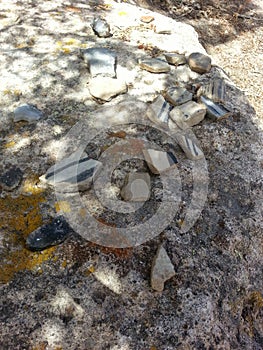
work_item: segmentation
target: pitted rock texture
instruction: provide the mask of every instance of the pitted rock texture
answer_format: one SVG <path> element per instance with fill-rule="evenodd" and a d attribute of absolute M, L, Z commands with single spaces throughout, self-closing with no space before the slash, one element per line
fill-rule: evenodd
<path fill-rule="evenodd" d="M 96 118 L 102 106 L 89 95 L 87 83 L 92 79 L 90 73 L 78 50 L 94 47 L 106 47 L 118 54 L 117 77 L 124 77 L 129 88 L 127 93 L 116 97 L 106 104 L 112 106 L 131 97 L 146 103 L 148 107 L 160 93 L 175 82 L 188 84 L 190 79 L 208 80 L 217 76 L 218 70 L 214 67 L 201 77 L 186 65 L 172 66 L 169 73 L 152 74 L 138 67 L 138 59 L 170 52 L 179 52 L 187 57 L 194 52 L 207 53 L 198 41 L 198 35 L 192 27 L 159 14 L 124 3 L 93 1 L 37 1 L 16 2 L 7 0 L 1 2 L 0 101 L 0 169 L 2 174 L 12 165 L 19 167 L 23 173 L 21 184 L 11 192 L 1 189 L 0 200 L 0 276 L 2 281 L 0 299 L 0 349 L 135 349 L 141 350 L 150 349 L 170 350 L 179 349 L 231 349 L 258 350 L 262 348 L 262 261 L 261 253 L 262 237 L 262 133 L 255 112 L 244 94 L 227 77 L 225 104 L 233 113 L 226 119 L 215 122 L 208 118 L 192 128 L 199 145 L 203 152 L 209 173 L 209 189 L 206 203 L 194 226 L 185 233 L 181 232 L 184 216 L 192 200 L 194 162 L 188 159 L 173 138 L 163 131 L 168 122 L 163 122 L 162 127 L 125 124 L 102 133 L 103 124 Z M 135 138 L 151 141 L 166 151 L 172 146 L 178 160 L 182 192 L 178 210 L 170 223 L 159 236 L 133 248 L 113 249 L 90 243 L 80 235 L 74 233 L 60 245 L 37 252 L 30 252 L 25 246 L 27 235 L 50 222 L 62 209 L 66 212 L 69 208 L 67 201 L 58 203 L 53 191 L 42 189 L 38 178 L 53 165 L 59 152 L 65 147 L 72 155 L 81 140 L 77 138 L 69 139 L 68 145 L 61 141 L 78 121 L 91 123 L 90 128 L 83 128 L 79 134 L 83 137 L 98 128 L 98 133 L 86 147 L 87 154 L 98 161 L 101 154 L 111 150 L 118 137 L 108 137 L 122 131 L 123 140 Z M 91 191 L 81 195 L 81 199 L 102 226 L 105 222 L 113 230 L 119 227 L 133 227 L 146 221 L 159 207 L 162 200 L 162 183 L 157 175 L 152 177 L 152 195 L 149 206 L 126 216 L 116 214 L 105 208 Z M 164 246 L 177 275 L 166 282 L 162 293 L 153 292 L 150 283 L 151 266 L 160 242 Z M 106 188 L 111 194 L 122 186 L 126 174 L 133 170 L 144 172 L 148 170 L 142 160 L 125 161 L 113 172 L 111 185 Z M 37 106 L 45 115 L 35 123 L 13 122 L 13 110 L 25 102 Z M 112 37 L 98 39 L 90 25 L 97 14 L 103 15 L 111 27 Z M 157 34 L 153 30 L 157 20 L 171 25 L 172 34 Z M 229 42 L 223 55 L 240 57 L 240 46 Z M 143 24 L 139 18 L 144 15 L 155 17 L 151 24 Z M 117 112 L 130 116 L 130 111 L 121 106 Z M 195 176 L 202 180 L 202 171 L 197 169 Z M 85 211 L 80 209 L 80 220 L 85 217 Z M 181 129 L 176 124 L 174 134 Z M 231 66 L 238 62 L 232 59 Z M 143 108 L 143 117 L 148 108 Z"/>

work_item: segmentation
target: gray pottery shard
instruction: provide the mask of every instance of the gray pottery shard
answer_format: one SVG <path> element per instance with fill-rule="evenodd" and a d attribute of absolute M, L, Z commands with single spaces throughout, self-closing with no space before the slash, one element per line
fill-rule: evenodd
<path fill-rule="evenodd" d="M 159 174 L 164 172 L 172 167 L 174 167 L 178 162 L 176 158 L 172 152 L 168 152 L 160 151 L 152 149 L 145 149 L 147 150 L 143 150 L 143 153 L 146 161 L 149 168 L 152 172 L 154 174 Z"/>
<path fill-rule="evenodd" d="M 88 66 L 91 76 L 94 77 L 98 76 L 98 75 L 102 76 L 115 78 L 116 76 L 116 72 L 117 56 L 115 52 L 106 48 L 100 47 L 94 47 L 96 48 L 92 48 L 86 49 L 81 51 L 83 59 Z"/>
<path fill-rule="evenodd" d="M 171 105 L 163 98 L 164 97 L 160 95 L 150 104 L 147 116 L 152 122 L 166 126 L 168 122 L 169 118 L 169 114 L 172 110 L 175 107 Z"/>
<path fill-rule="evenodd" d="M 100 17 L 95 17 L 91 25 L 92 28 L 95 33 L 98 37 L 104 38 L 109 37 L 113 34 L 110 33 L 110 26 L 105 19 L 103 19 Z"/>
<path fill-rule="evenodd" d="M 61 244 L 73 231 L 66 221 L 63 216 L 59 216 L 54 219 L 51 223 L 44 225 L 29 234 L 26 241 L 26 245 L 29 250 L 35 251 L 39 251 L 55 245 Z"/>
<path fill-rule="evenodd" d="M 57 163 L 48 170 L 46 174 L 40 177 L 41 181 L 53 186 L 55 186 L 57 191 L 64 192 L 71 192 L 84 191 L 90 188 L 94 177 L 97 173 L 102 165 L 102 163 L 96 160 L 89 158 L 84 151 L 80 158 L 78 151 L 66 158 Z"/>
<path fill-rule="evenodd" d="M 23 121 L 32 122 L 37 121 L 43 117 L 43 113 L 36 107 L 32 105 L 28 104 L 25 104 L 18 107 L 14 110 L 14 114 L 13 118 L 14 122 Z"/>
<path fill-rule="evenodd" d="M 165 250 L 162 246 L 160 246 L 154 259 L 151 272 L 151 287 L 155 290 L 159 292 L 162 292 L 164 288 L 164 283 L 175 275 L 175 272 L 173 264 L 172 264 L 170 259 Z"/>
<path fill-rule="evenodd" d="M 151 184 L 150 177 L 148 173 L 142 173 L 136 172 L 134 173 L 130 173 L 126 176 L 124 185 L 121 191 L 121 195 L 122 197 L 125 201 L 138 202 L 143 202 L 147 201 L 150 197 L 151 193 Z"/>
<path fill-rule="evenodd" d="M 201 100 L 204 104 L 205 105 L 207 110 L 207 114 L 211 119 L 216 120 L 221 120 L 226 118 L 233 114 L 233 113 L 224 106 L 222 104 L 216 103 L 209 99 L 203 96 L 201 96 Z"/>

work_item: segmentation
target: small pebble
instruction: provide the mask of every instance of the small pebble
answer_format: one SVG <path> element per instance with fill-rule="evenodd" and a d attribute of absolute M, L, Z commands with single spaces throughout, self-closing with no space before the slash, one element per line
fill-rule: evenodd
<path fill-rule="evenodd" d="M 31 122 L 36 121 L 38 121 L 41 117 L 42 119 L 43 114 L 38 108 L 32 105 L 28 104 L 24 104 L 16 108 L 14 112 L 14 116 L 13 118 L 14 122 L 23 121 Z"/>
<path fill-rule="evenodd" d="M 91 26 L 93 30 L 98 37 L 104 38 L 108 37 L 112 35 L 110 32 L 110 26 L 105 19 L 103 19 L 100 17 L 95 17 Z"/>
<path fill-rule="evenodd" d="M 188 59 L 188 64 L 191 69 L 192 70 L 196 72 L 201 74 L 209 72 L 211 68 L 211 58 L 208 56 L 201 53 L 196 52 L 191 54 Z"/>

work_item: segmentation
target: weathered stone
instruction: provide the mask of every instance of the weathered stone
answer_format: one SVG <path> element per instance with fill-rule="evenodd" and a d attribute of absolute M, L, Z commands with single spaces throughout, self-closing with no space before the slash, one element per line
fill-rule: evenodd
<path fill-rule="evenodd" d="M 225 107 L 224 105 L 217 103 L 216 103 L 209 99 L 203 96 L 201 96 L 201 100 L 204 105 L 205 105 L 207 110 L 207 114 L 211 119 L 215 120 L 219 120 L 224 119 L 232 115 L 232 112 Z"/>
<path fill-rule="evenodd" d="M 192 160 L 196 160 L 204 158 L 204 154 L 199 145 L 199 143 L 197 139 L 191 130 L 192 129 L 182 131 L 172 119 L 170 119 L 168 124 L 171 131 L 173 135 L 176 139 L 180 147 L 181 147 L 188 159 Z"/>
<path fill-rule="evenodd" d="M 169 104 L 163 97 L 163 96 L 160 95 L 150 104 L 149 109 L 149 113 L 146 113 L 147 117 L 153 122 L 157 124 L 167 125 L 169 117 L 170 112 L 174 107 Z"/>
<path fill-rule="evenodd" d="M 108 37 L 112 35 L 110 32 L 110 26 L 105 19 L 103 19 L 100 17 L 95 17 L 91 26 L 93 30 L 98 37 L 104 38 Z"/>
<path fill-rule="evenodd" d="M 186 63 L 187 61 L 185 55 L 176 53 L 164 53 L 164 55 L 168 63 L 176 66 L 181 65 L 187 64 Z"/>
<path fill-rule="evenodd" d="M 99 75 L 113 78 L 116 77 L 116 72 L 117 56 L 115 52 L 106 48 L 96 47 L 95 48 L 91 48 L 87 49 L 81 51 L 84 61 L 87 63 L 91 76 L 94 77 Z"/>
<path fill-rule="evenodd" d="M 187 102 L 192 100 L 193 94 L 185 89 L 186 88 L 178 87 L 169 87 L 165 92 L 165 99 L 173 105 L 176 106 L 181 105 Z"/>
<path fill-rule="evenodd" d="M 58 217 L 54 219 L 51 223 L 45 225 L 37 229 L 28 235 L 26 242 L 27 248 L 33 251 L 40 251 L 52 246 L 57 245 L 63 242 L 73 231 L 71 228 L 62 216 L 58 216 Z"/>
<path fill-rule="evenodd" d="M 186 123 L 184 114 L 183 113 L 180 109 L 176 107 L 172 111 L 172 113 L 170 113 L 170 117 L 171 119 L 180 129 L 185 130 L 190 128 L 190 126 Z"/>
<path fill-rule="evenodd" d="M 141 68 L 153 73 L 163 73 L 168 72 L 170 71 L 170 67 L 168 63 L 165 61 L 161 59 L 155 58 L 150 58 L 146 59 L 143 59 L 139 60 L 139 64 Z"/>
<path fill-rule="evenodd" d="M 145 15 L 146 16 L 141 16 L 140 20 L 145 23 L 149 23 L 153 21 L 154 19 L 154 17 L 153 16 L 149 16 Z"/>
<path fill-rule="evenodd" d="M 175 272 L 174 267 L 167 253 L 164 248 L 160 246 L 155 257 L 152 265 L 151 274 L 151 287 L 155 290 L 159 292 L 162 292 L 164 288 L 164 283 L 175 275 Z"/>
<path fill-rule="evenodd" d="M 15 188 L 19 185 L 23 178 L 23 173 L 19 167 L 14 166 L 2 175 L 0 177 L 0 186 L 7 190 L 11 190 Z"/>
<path fill-rule="evenodd" d="M 203 74 L 201 73 L 206 73 L 210 71 L 211 67 L 211 58 L 208 56 L 204 54 L 197 52 L 195 52 L 190 55 L 188 59 L 188 64 L 190 68 L 194 71 Z"/>
<path fill-rule="evenodd" d="M 206 112 L 206 108 L 204 104 L 200 104 L 193 101 L 188 102 L 176 107 L 182 112 L 181 118 L 182 117 L 184 122 L 189 126 L 193 126 L 198 124 L 199 123 L 204 119 Z M 170 117 L 176 122 L 180 116 L 178 113 L 174 112 L 175 113 L 170 113 Z"/>
<path fill-rule="evenodd" d="M 43 117 L 43 113 L 36 107 L 32 105 L 28 104 L 24 104 L 16 108 L 14 112 L 14 116 L 13 118 L 14 122 L 23 121 L 31 122 L 36 121 Z"/>
<path fill-rule="evenodd" d="M 146 161 L 149 168 L 152 172 L 154 174 L 159 174 L 176 165 L 178 162 L 176 158 L 172 152 L 166 152 L 160 151 L 153 149 L 145 149 L 147 150 L 143 150 L 143 153 Z"/>
<path fill-rule="evenodd" d="M 56 187 L 57 190 L 65 192 L 77 192 L 78 190 L 83 191 L 89 189 L 91 185 L 93 178 L 95 174 L 99 169 L 101 167 L 102 163 L 93 159 L 89 158 L 84 151 L 82 155 L 77 151 L 67 158 L 65 158 L 50 168 L 45 175 L 41 176 L 40 179 L 43 182 Z"/>
<path fill-rule="evenodd" d="M 136 172 L 134 173 L 130 173 L 126 176 L 125 181 L 125 183 L 121 191 L 121 195 L 122 197 L 125 201 L 142 202 L 146 201 L 150 198 L 151 192 L 151 182 L 150 177 L 148 173 L 142 173 Z"/>
<path fill-rule="evenodd" d="M 220 103 L 224 103 L 225 99 L 225 84 L 224 79 L 218 78 L 213 78 L 208 80 L 208 82 L 204 84 L 198 89 L 197 93 L 197 97 L 205 96 L 206 97 L 214 102 Z"/>
<path fill-rule="evenodd" d="M 114 97 L 120 94 L 126 93 L 127 91 L 127 86 L 125 82 L 123 81 L 124 80 L 105 77 L 96 77 L 91 80 L 89 84 L 89 90 L 91 95 L 96 98 L 105 101 L 109 101 Z"/>

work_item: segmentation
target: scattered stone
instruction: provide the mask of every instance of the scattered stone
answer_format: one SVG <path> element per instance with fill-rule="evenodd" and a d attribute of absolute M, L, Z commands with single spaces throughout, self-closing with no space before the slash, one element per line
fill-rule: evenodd
<path fill-rule="evenodd" d="M 87 49 L 81 51 L 84 60 L 87 64 L 91 75 L 92 77 L 99 76 L 97 75 L 115 78 L 116 76 L 116 72 L 117 56 L 115 52 L 106 48 L 96 47 L 95 48 L 91 48 Z"/>
<path fill-rule="evenodd" d="M 104 38 L 109 37 L 113 34 L 110 33 L 110 26 L 105 19 L 103 19 L 100 17 L 95 17 L 91 26 L 93 30 L 98 37 Z"/>
<path fill-rule="evenodd" d="M 180 54 L 176 53 L 164 53 L 164 55 L 168 63 L 176 66 L 181 65 L 187 64 L 186 63 L 187 61 L 185 55 Z"/>
<path fill-rule="evenodd" d="M 185 130 L 190 128 L 190 126 L 186 123 L 184 114 L 183 113 L 179 108 L 175 108 L 171 111 L 173 112 L 170 114 L 171 119 L 181 130 Z"/>
<path fill-rule="evenodd" d="M 161 59 L 157 58 L 150 58 L 146 59 L 143 59 L 139 60 L 139 64 L 141 68 L 148 71 L 152 73 L 165 73 L 170 71 L 170 67 L 168 63 L 165 61 Z"/>
<path fill-rule="evenodd" d="M 137 172 L 133 173 L 130 173 L 126 176 L 125 181 L 125 183 L 121 191 L 121 195 L 124 200 L 126 201 L 139 202 L 143 202 L 147 201 L 150 197 L 151 193 L 151 182 L 150 177 L 148 173 L 142 173 Z"/>
<path fill-rule="evenodd" d="M 64 159 L 57 163 L 48 170 L 46 174 L 40 177 L 41 181 L 50 185 L 55 186 L 57 190 L 64 192 L 77 192 L 78 190 L 83 191 L 89 189 L 91 185 L 93 179 L 95 175 L 99 170 L 102 164 L 102 163 L 96 160 L 89 158 L 85 152 L 81 153 L 77 151 L 67 158 Z"/>
<path fill-rule="evenodd" d="M 141 21 L 145 23 L 149 23 L 153 21 L 154 19 L 154 17 L 153 16 L 149 16 L 145 15 L 147 16 L 142 16 L 140 19 Z"/>
<path fill-rule="evenodd" d="M 14 122 L 23 121 L 32 122 L 37 121 L 44 116 L 43 115 L 43 114 L 36 106 L 28 104 L 24 104 L 16 108 L 14 112 L 14 116 L 13 118 Z"/>
<path fill-rule="evenodd" d="M 175 272 L 174 267 L 167 253 L 164 248 L 160 246 L 155 257 L 152 265 L 151 274 L 151 287 L 155 290 L 159 292 L 162 292 L 164 288 L 164 283 L 175 275 Z"/>
<path fill-rule="evenodd" d="M 208 56 L 204 54 L 197 52 L 191 54 L 188 59 L 188 64 L 190 68 L 194 71 L 198 73 L 206 73 L 210 71 L 211 67 L 211 58 Z"/>
<path fill-rule="evenodd" d="M 204 104 L 200 104 L 193 101 L 189 101 L 189 102 L 183 104 L 177 107 L 182 113 L 182 115 L 179 114 L 175 112 L 170 114 L 171 119 L 173 119 L 176 123 L 176 119 L 178 122 L 178 117 L 182 117 L 184 122 L 189 126 L 193 126 L 196 125 L 201 122 L 204 118 L 207 110 Z"/>
<path fill-rule="evenodd" d="M 156 24 L 154 28 L 155 33 L 160 34 L 171 34 L 172 32 L 172 30 L 171 25 L 161 21 L 157 23 Z"/>
<path fill-rule="evenodd" d="M 186 88 L 178 87 L 169 87 L 165 92 L 165 99 L 173 105 L 176 106 L 181 105 L 187 102 L 192 100 L 193 94 L 185 89 Z"/>
<path fill-rule="evenodd" d="M 59 216 L 52 221 L 52 222 L 41 227 L 29 234 L 26 241 L 26 245 L 29 250 L 36 251 L 40 251 L 52 246 L 57 245 L 63 242 L 72 232 L 71 228 L 63 217 L 64 216 Z"/>
<path fill-rule="evenodd" d="M 178 143 L 184 152 L 188 159 L 192 160 L 196 160 L 204 158 L 204 154 L 200 147 L 197 139 L 191 129 L 184 130 L 184 132 L 178 128 L 177 124 L 171 119 L 170 119 L 168 124 L 170 129 L 172 132 Z"/>
<path fill-rule="evenodd" d="M 204 104 L 205 105 L 207 110 L 207 114 L 211 119 L 215 120 L 219 120 L 224 119 L 232 115 L 232 112 L 229 110 L 224 106 L 222 104 L 216 103 L 209 99 L 203 96 L 201 96 L 201 100 Z"/>
<path fill-rule="evenodd" d="M 148 110 L 147 116 L 151 121 L 157 124 L 161 124 L 165 125 L 168 123 L 169 115 L 170 112 L 174 107 L 169 104 L 163 97 L 164 96 L 159 95 L 151 104 L 149 107 L 149 112 Z"/>
<path fill-rule="evenodd" d="M 215 78 L 213 79 L 209 79 L 209 81 L 205 84 L 200 87 L 197 92 L 197 97 L 205 96 L 206 97 L 214 102 L 219 103 L 224 103 L 225 99 L 225 83 L 224 79 L 219 78 Z"/>
<path fill-rule="evenodd" d="M 14 166 L 2 175 L 0 177 L 0 186 L 5 189 L 8 190 L 12 190 L 18 186 L 21 182 L 23 178 L 23 173 L 19 167 Z"/>
<path fill-rule="evenodd" d="M 154 174 L 159 174 L 176 165 L 178 162 L 176 158 L 172 152 L 165 152 L 152 149 L 145 149 L 147 150 L 143 150 L 143 153 L 146 161 L 149 168 L 152 172 Z"/>
<path fill-rule="evenodd" d="M 89 84 L 89 90 L 91 95 L 96 98 L 105 101 L 109 101 L 114 97 L 120 94 L 123 94 L 127 92 L 127 86 L 125 82 L 123 81 L 124 80 L 105 77 L 96 77 L 91 80 Z"/>

